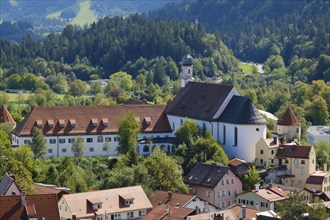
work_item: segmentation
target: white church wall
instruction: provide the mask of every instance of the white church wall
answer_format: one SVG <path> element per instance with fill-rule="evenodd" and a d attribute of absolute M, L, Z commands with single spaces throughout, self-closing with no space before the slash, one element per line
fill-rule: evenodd
<path fill-rule="evenodd" d="M 224 123 L 220 123 L 220 128 L 224 129 L 223 128 L 224 124 L 226 128 L 226 137 L 224 143 L 224 137 L 222 137 L 222 145 L 229 158 L 237 157 L 247 161 L 251 162 L 255 160 L 255 155 L 256 143 L 262 138 L 266 138 L 266 125 L 239 125 Z M 235 144 L 235 126 L 237 129 L 237 144 Z M 222 132 L 220 130 L 220 136 L 223 135 L 223 129 Z"/>

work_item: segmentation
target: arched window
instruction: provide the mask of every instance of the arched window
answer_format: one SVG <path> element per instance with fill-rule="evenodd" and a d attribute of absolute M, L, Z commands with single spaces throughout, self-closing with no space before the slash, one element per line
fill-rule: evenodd
<path fill-rule="evenodd" d="M 146 144 L 143 148 L 143 152 L 149 152 L 149 146 L 147 145 Z"/>
<path fill-rule="evenodd" d="M 237 143 L 238 134 L 238 131 L 237 127 L 235 127 L 234 132 L 234 146 L 237 146 L 238 141 Z"/>
<path fill-rule="evenodd" d="M 226 142 L 226 127 L 227 126 L 223 125 L 223 143 L 225 146 Z"/>

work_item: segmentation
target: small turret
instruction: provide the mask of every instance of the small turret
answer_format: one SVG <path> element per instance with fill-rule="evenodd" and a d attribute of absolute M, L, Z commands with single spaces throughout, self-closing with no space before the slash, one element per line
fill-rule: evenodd
<path fill-rule="evenodd" d="M 193 58 L 189 53 L 182 58 L 182 76 L 181 87 L 185 87 L 189 81 L 193 81 L 194 80 L 193 75 L 193 63 L 194 59 Z"/>
<path fill-rule="evenodd" d="M 285 136 L 285 140 L 286 142 L 290 142 L 295 139 L 296 139 L 299 141 L 300 141 L 301 133 L 301 124 L 293 111 L 289 105 L 284 114 L 278 119 L 277 124 L 277 133 Z"/>

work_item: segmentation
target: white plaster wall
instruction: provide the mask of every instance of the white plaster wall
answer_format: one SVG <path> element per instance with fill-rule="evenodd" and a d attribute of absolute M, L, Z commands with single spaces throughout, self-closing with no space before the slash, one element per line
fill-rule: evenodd
<path fill-rule="evenodd" d="M 286 141 L 290 141 L 295 138 L 298 138 L 296 139 L 300 140 L 301 134 L 301 126 L 287 126 L 277 125 L 277 133 L 282 134 L 286 134 Z M 298 128 L 298 133 L 297 131 Z"/>
<path fill-rule="evenodd" d="M 197 197 L 194 198 L 194 199 L 187 203 L 184 207 L 187 208 L 196 209 L 196 207 L 198 207 L 200 211 L 201 212 L 202 212 L 206 204 L 205 204 L 206 202 Z M 207 207 L 210 212 L 214 212 L 218 210 L 217 209 L 214 205 L 208 203 L 208 206 Z M 185 204 L 180 204 L 183 205 Z"/>
<path fill-rule="evenodd" d="M 229 158 L 237 157 L 247 161 L 247 162 L 251 162 L 255 160 L 256 151 L 256 144 L 261 138 L 266 139 L 266 125 L 239 125 L 224 123 L 220 123 L 220 137 L 223 133 L 223 128 L 222 124 L 226 126 L 226 142 L 224 145 L 222 140 L 222 145 Z M 234 146 L 234 130 L 236 126 L 238 130 L 237 139 L 237 146 Z M 259 129 L 259 131 L 256 130 Z"/>

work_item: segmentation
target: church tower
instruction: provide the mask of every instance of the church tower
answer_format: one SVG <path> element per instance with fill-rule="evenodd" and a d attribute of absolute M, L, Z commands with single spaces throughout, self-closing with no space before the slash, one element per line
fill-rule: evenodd
<path fill-rule="evenodd" d="M 288 143 L 289 143 L 294 139 L 298 139 L 298 141 L 300 141 L 301 135 L 301 125 L 298 119 L 293 111 L 289 105 L 284 114 L 278 119 L 277 124 L 277 134 L 281 135 L 285 135 L 285 136 L 284 140 Z"/>
<path fill-rule="evenodd" d="M 193 75 L 193 58 L 189 53 L 182 58 L 182 76 L 181 87 L 185 87 L 189 81 L 193 81 L 194 80 Z"/>

